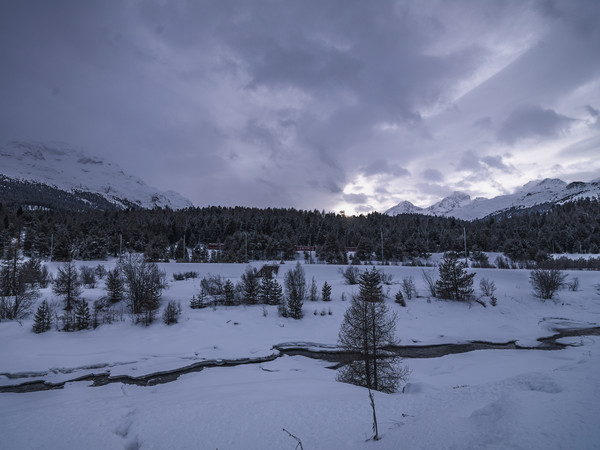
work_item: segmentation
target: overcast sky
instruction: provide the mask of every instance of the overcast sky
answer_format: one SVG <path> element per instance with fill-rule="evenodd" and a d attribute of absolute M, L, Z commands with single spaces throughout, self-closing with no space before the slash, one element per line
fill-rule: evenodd
<path fill-rule="evenodd" d="M 600 1 L 446 1 L 259 0 L 121 1 L 6 0 L 0 3 L 0 145 L 12 140 L 61 141 L 110 160 L 157 188 L 176 190 L 196 204 L 288 207 L 357 213 L 386 209 L 405 199 L 424 207 L 456 190 L 487 197 L 507 193 L 533 179 L 550 177 L 587 181 L 600 176 Z"/>

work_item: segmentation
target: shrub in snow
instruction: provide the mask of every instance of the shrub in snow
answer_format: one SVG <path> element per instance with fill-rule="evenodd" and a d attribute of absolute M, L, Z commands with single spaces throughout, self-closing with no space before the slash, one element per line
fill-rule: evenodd
<path fill-rule="evenodd" d="M 385 273 L 383 270 L 379 270 L 380 280 L 383 284 L 390 285 L 392 284 L 393 275 Z"/>
<path fill-rule="evenodd" d="M 566 277 L 567 276 L 557 269 L 536 269 L 530 272 L 530 282 L 535 296 L 544 300 L 552 299 L 557 290 L 559 290 L 564 284 Z"/>
<path fill-rule="evenodd" d="M 431 296 L 435 298 L 437 293 L 436 290 L 436 281 L 434 277 L 434 273 L 433 270 L 423 270 L 422 272 L 422 276 Z"/>
<path fill-rule="evenodd" d="M 495 284 L 493 280 L 490 280 L 484 277 L 480 281 L 480 289 L 483 295 L 491 298 L 496 290 L 496 288 Z"/>
<path fill-rule="evenodd" d="M 359 276 L 360 278 L 361 271 L 358 267 L 350 266 L 345 269 L 339 269 L 339 272 L 345 280 L 346 284 L 353 285 L 358 284 Z"/>
<path fill-rule="evenodd" d="M 400 290 L 396 293 L 395 298 L 395 302 L 399 304 L 403 307 L 406 307 L 406 303 L 405 301 L 401 290 Z"/>
<path fill-rule="evenodd" d="M 190 301 L 190 307 L 193 309 L 199 309 L 204 308 L 209 305 L 207 305 L 205 300 L 205 296 L 202 292 L 197 296 L 193 295 Z"/>
<path fill-rule="evenodd" d="M 88 266 L 81 266 L 79 269 L 81 282 L 86 289 L 92 289 L 96 287 L 96 274 L 94 269 Z"/>
<path fill-rule="evenodd" d="M 407 300 L 411 300 L 414 295 L 416 298 L 417 293 L 416 288 L 413 277 L 409 276 L 410 277 L 404 277 L 401 283 L 401 288 L 405 295 Z"/>
<path fill-rule="evenodd" d="M 490 298 L 490 303 L 492 307 L 493 305 L 493 307 L 497 306 L 497 298 L 493 295 L 491 295 Z"/>
<path fill-rule="evenodd" d="M 106 276 L 107 272 L 106 268 L 101 264 L 99 264 L 95 267 L 94 271 L 96 276 L 101 280 Z"/>
<path fill-rule="evenodd" d="M 575 292 L 579 290 L 579 281 L 578 277 L 574 277 L 567 285 L 570 291 L 571 291 Z"/>
<path fill-rule="evenodd" d="M 214 275 L 208 274 L 207 276 L 203 277 L 200 283 L 201 289 L 206 296 L 211 297 L 214 303 L 220 303 L 224 302 L 224 285 L 225 283 L 223 279 L 220 275 Z"/>
<path fill-rule="evenodd" d="M 175 302 L 174 300 L 170 300 L 167 305 L 163 313 L 163 322 L 168 325 L 178 323 L 178 319 L 181 314 L 181 309 L 180 304 Z"/>
<path fill-rule="evenodd" d="M 469 259 L 472 261 L 472 267 L 486 268 L 490 268 L 491 266 L 489 262 L 488 255 L 483 252 L 479 251 L 473 251 Z"/>
<path fill-rule="evenodd" d="M 312 301 L 317 301 L 318 299 L 318 291 L 316 282 L 314 278 L 315 277 L 312 277 L 311 286 L 310 284 L 309 293 L 309 300 Z"/>

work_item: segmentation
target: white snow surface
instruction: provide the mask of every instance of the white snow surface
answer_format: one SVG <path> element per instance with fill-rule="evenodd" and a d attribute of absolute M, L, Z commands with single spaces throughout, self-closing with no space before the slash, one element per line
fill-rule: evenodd
<path fill-rule="evenodd" d="M 531 181 L 512 194 L 498 196 L 491 199 L 480 197 L 473 199 L 466 193 L 457 192 L 426 208 L 417 207 L 408 201 L 404 201 L 386 211 L 387 215 L 411 214 L 415 213 L 419 214 L 439 216 L 450 216 L 466 220 L 474 220 L 513 209 L 526 209 L 537 205 L 552 204 L 561 204 L 585 198 L 597 198 L 600 194 L 600 179 L 593 180 L 588 183 L 580 182 L 575 182 L 568 184 L 560 179 L 547 179 Z"/>
<path fill-rule="evenodd" d="M 173 190 L 164 192 L 150 186 L 140 179 L 124 172 L 115 164 L 100 158 L 88 155 L 81 150 L 64 143 L 44 143 L 24 141 L 13 141 L 0 148 L 0 173 L 8 177 L 21 180 L 34 181 L 53 186 L 66 191 L 79 190 L 100 194 L 112 203 L 123 206 L 119 199 L 125 199 L 143 208 L 164 207 L 179 209 L 193 206 L 191 202 Z"/>
<path fill-rule="evenodd" d="M 115 383 L 93 388 L 89 382 L 70 382 L 62 389 L 38 392 L 0 394 L 0 447 L 14 449 L 119 449 L 295 449 L 296 442 L 282 431 L 283 427 L 301 439 L 305 449 L 431 449 L 595 449 L 600 441 L 600 338 L 595 335 L 560 339 L 567 346 L 561 350 L 483 350 L 428 359 L 404 359 L 411 372 L 402 392 L 392 394 L 374 393 L 381 440 L 371 442 L 371 413 L 366 389 L 337 382 L 328 362 L 284 355 L 273 361 L 230 367 L 215 367 L 184 375 L 170 383 L 146 387 Z M 187 264 L 159 263 L 171 285 L 163 294 L 163 306 L 170 299 L 180 301 L 183 311 L 179 324 L 168 326 L 158 322 L 146 327 L 132 325 L 128 319 L 91 330 L 69 333 L 53 330 L 36 336 L 31 330 L 32 320 L 0 323 L 0 385 L 12 385 L 41 379 L 56 383 L 92 373 L 136 376 L 183 367 L 200 361 L 263 357 L 279 353 L 272 346 L 284 343 L 290 347 L 301 343 L 319 351 L 335 349 L 339 327 L 349 303 L 341 301 L 342 292 L 349 298 L 358 288 L 344 284 L 336 266 L 304 265 L 307 280 L 332 284 L 332 302 L 304 302 L 304 319 L 298 320 L 279 318 L 275 307 L 261 305 L 189 309 L 189 299 L 199 291 L 199 280 L 210 272 L 238 282 L 246 264 Z M 402 308 L 388 299 L 389 306 L 398 314 L 397 335 L 405 346 L 465 342 L 474 340 L 539 345 L 537 338 L 555 334 L 557 329 L 599 326 L 600 298 L 595 288 L 600 279 L 598 272 L 568 272 L 569 278 L 579 277 L 580 291 L 561 290 L 556 299 L 544 302 L 532 296 L 526 270 L 476 269 L 475 288 L 483 276 L 496 282 L 498 307 L 428 299 L 421 268 L 390 266 L 381 268 L 397 283 L 405 277 L 414 278 L 419 295 Z M 96 289 L 86 289 L 82 296 L 91 301 L 105 294 L 102 281 Z M 196 270 L 200 278 L 173 282 L 172 274 Z M 280 267 L 278 282 L 293 265 L 289 263 Z M 46 288 L 40 299 L 55 300 L 50 288 Z M 388 287 L 390 300 L 400 287 L 394 283 Z M 115 266 L 115 261 L 76 264 Z M 50 271 L 55 273 L 58 263 L 49 263 Z M 319 315 L 330 308 L 332 314 Z"/>

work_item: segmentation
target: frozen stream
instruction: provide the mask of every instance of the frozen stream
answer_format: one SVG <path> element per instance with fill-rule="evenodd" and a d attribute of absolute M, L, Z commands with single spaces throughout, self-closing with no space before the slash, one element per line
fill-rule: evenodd
<path fill-rule="evenodd" d="M 329 368 L 336 369 L 360 356 L 356 353 L 348 352 L 337 348 L 313 343 L 300 342 L 279 344 L 272 347 L 277 351 L 267 356 L 252 358 L 224 359 L 202 361 L 176 369 L 152 373 L 136 377 L 128 375 L 111 375 L 109 370 L 98 373 L 90 373 L 55 383 L 38 379 L 34 381 L 10 385 L 0 386 L 0 393 L 10 392 L 15 393 L 33 392 L 63 388 L 66 383 L 79 381 L 92 382 L 91 386 L 102 386 L 112 383 L 120 383 L 141 386 L 152 386 L 171 382 L 176 380 L 182 375 L 200 371 L 206 368 L 217 367 L 229 367 L 248 364 L 257 364 L 274 360 L 284 355 L 295 356 L 302 356 L 336 363 Z M 600 327 L 564 329 L 549 337 L 539 338 L 540 346 L 520 346 L 514 341 L 499 343 L 480 341 L 453 344 L 392 346 L 385 348 L 389 352 L 404 358 L 436 358 L 452 354 L 465 353 L 477 350 L 501 349 L 506 350 L 559 350 L 571 345 L 559 342 L 561 339 L 580 336 L 600 336 Z M 0 375 L 9 378 L 22 378 L 22 374 L 16 375 L 5 373 Z"/>

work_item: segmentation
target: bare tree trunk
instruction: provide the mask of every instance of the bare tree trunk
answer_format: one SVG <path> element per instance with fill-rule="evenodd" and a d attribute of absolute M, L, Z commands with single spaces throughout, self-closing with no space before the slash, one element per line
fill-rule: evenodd
<path fill-rule="evenodd" d="M 291 438 L 295 439 L 298 443 L 295 448 L 296 449 L 300 448 L 300 450 L 303 450 L 303 447 L 300 439 L 295 436 L 288 431 L 284 428 L 283 427 L 283 431 L 285 431 Z"/>
<path fill-rule="evenodd" d="M 375 440 L 379 440 L 378 432 L 378 428 L 376 414 L 374 399 L 373 395 L 370 389 L 368 389 L 368 390 L 370 401 L 371 406 L 373 414 L 373 429 L 374 435 L 371 439 Z"/>

